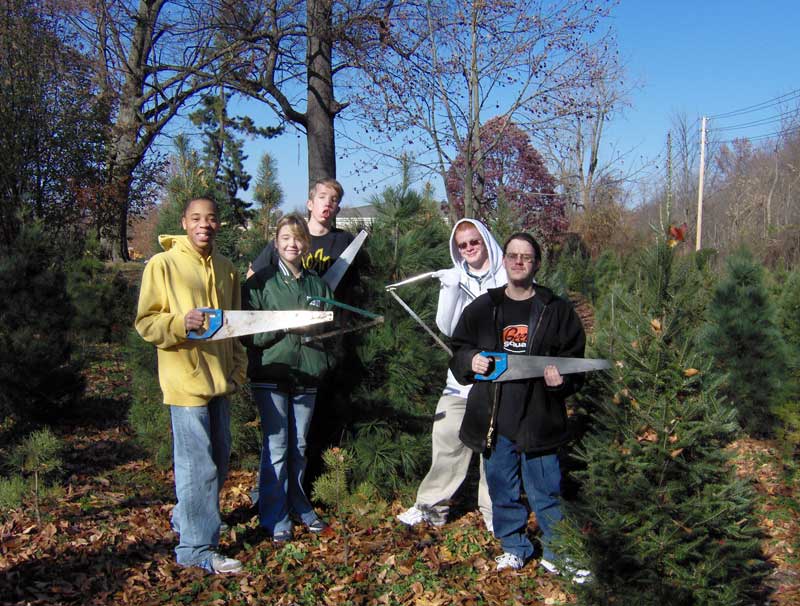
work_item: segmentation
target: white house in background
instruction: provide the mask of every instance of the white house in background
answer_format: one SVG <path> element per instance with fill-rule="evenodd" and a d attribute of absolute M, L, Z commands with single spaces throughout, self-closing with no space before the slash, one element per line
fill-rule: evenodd
<path fill-rule="evenodd" d="M 341 207 L 336 217 L 336 227 L 342 229 L 349 231 L 354 231 L 362 227 L 370 228 L 377 216 L 377 210 L 374 205 L 368 204 L 363 206 L 351 207 Z"/>

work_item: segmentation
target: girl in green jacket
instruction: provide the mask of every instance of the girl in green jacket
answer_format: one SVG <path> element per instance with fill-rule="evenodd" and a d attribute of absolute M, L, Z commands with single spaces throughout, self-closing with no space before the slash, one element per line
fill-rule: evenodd
<path fill-rule="evenodd" d="M 248 348 L 249 359 L 248 372 L 254 399 L 259 409 L 263 439 L 260 468 L 258 507 L 261 525 L 272 534 L 274 542 L 286 542 L 292 538 L 292 518 L 299 519 L 313 532 L 322 532 L 328 526 L 317 515 L 302 487 L 306 464 L 306 439 L 313 414 L 318 382 L 334 361 L 319 342 L 302 343 L 304 329 L 255 334 Z M 278 222 L 275 241 L 279 259 L 278 266 L 266 268 L 251 276 L 245 284 L 243 300 L 246 308 L 257 310 L 281 310 L 322 309 L 320 301 L 309 301 L 308 297 L 333 297 L 330 289 L 317 274 L 304 268 L 302 261 L 310 246 L 311 237 L 304 219 L 295 212 L 281 218 Z"/>

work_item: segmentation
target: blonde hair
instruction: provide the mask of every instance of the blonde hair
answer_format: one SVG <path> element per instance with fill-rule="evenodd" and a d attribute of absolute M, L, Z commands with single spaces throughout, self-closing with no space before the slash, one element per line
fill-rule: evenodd
<path fill-rule="evenodd" d="M 316 192 L 317 187 L 321 185 L 329 187 L 336 191 L 338 199 L 337 203 L 340 204 L 344 194 L 343 186 L 335 179 L 331 178 L 327 178 L 315 181 L 309 191 L 309 195 L 308 199 L 312 200 Z"/>
<path fill-rule="evenodd" d="M 296 237 L 301 240 L 304 246 L 304 252 L 308 252 L 311 246 L 311 236 L 305 219 L 296 212 L 292 212 L 281 217 L 277 222 L 275 234 L 276 241 L 280 234 L 281 229 L 285 227 Z"/>

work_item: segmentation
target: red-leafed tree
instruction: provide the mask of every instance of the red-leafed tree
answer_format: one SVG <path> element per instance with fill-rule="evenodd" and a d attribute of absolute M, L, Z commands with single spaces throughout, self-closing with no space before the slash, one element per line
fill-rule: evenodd
<path fill-rule="evenodd" d="M 506 215 L 514 228 L 532 231 L 545 241 L 549 241 L 554 234 L 564 231 L 567 226 L 565 199 L 556 192 L 556 181 L 549 172 L 539 152 L 531 145 L 529 135 L 507 118 L 495 117 L 481 127 L 481 154 L 483 165 L 483 183 L 478 187 L 479 171 L 473 171 L 473 192 L 483 192 L 477 203 L 476 218 L 489 222 L 497 218 L 498 214 Z M 464 182 L 462 177 L 466 172 L 466 154 L 461 150 L 447 172 L 446 183 L 449 198 L 454 205 L 458 216 L 464 216 Z"/>

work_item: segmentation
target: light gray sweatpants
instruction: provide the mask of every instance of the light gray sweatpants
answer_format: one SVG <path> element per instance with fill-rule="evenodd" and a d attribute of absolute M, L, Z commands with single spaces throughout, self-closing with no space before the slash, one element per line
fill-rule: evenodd
<path fill-rule="evenodd" d="M 432 460 L 430 469 L 418 488 L 416 506 L 431 513 L 434 522 L 444 523 L 449 510 L 449 501 L 466 477 L 473 452 L 459 440 L 459 431 L 465 412 L 467 399 L 455 396 L 443 395 L 437 403 L 432 433 Z M 485 476 L 483 456 L 480 458 L 480 479 L 478 493 L 478 505 L 487 527 L 492 528 L 492 508 Z"/>

